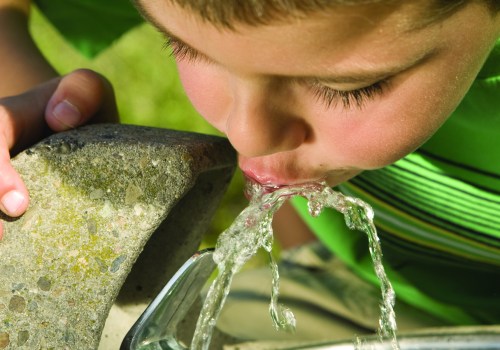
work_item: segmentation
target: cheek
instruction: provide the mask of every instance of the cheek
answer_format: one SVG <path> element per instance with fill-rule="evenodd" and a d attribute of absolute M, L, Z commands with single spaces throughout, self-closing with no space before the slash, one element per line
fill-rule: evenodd
<path fill-rule="evenodd" d="M 418 86 L 412 84 L 410 88 L 395 90 L 372 104 L 367 104 L 364 109 L 356 111 L 346 112 L 338 118 L 335 126 L 325 124 L 321 128 L 325 147 L 324 151 L 333 149 L 339 158 L 339 163 L 363 169 L 376 169 L 393 163 L 415 150 L 431 137 L 447 118 L 458 102 L 453 99 L 444 99 L 436 98 L 437 92 L 428 93 L 427 84 Z"/>
<path fill-rule="evenodd" d="M 437 131 L 453 112 L 464 96 L 472 83 L 475 76 L 474 69 L 449 64 L 452 60 L 448 57 L 444 57 L 439 61 L 415 74 L 411 74 L 397 84 L 372 113 L 366 113 L 370 118 L 369 122 L 359 124 L 357 139 L 361 141 L 358 148 L 359 154 L 373 155 L 374 162 L 366 164 L 374 168 L 388 165 L 398 160 L 419 147 L 424 143 Z"/>
<path fill-rule="evenodd" d="M 189 99 L 198 113 L 212 125 L 220 131 L 224 133 L 225 125 L 225 117 L 227 114 L 227 109 L 230 104 L 230 95 L 227 89 L 222 74 L 202 64 L 198 64 L 178 62 L 177 65 L 180 79 L 184 89 Z"/>

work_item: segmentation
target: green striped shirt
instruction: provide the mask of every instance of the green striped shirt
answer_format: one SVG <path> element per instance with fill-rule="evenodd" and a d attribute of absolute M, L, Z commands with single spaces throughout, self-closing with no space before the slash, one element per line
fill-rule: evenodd
<path fill-rule="evenodd" d="M 420 149 L 388 167 L 363 173 L 339 187 L 342 192 L 362 199 L 372 205 L 384 255 L 384 264 L 395 289 L 398 298 L 453 324 L 500 324 L 500 40 L 464 100 L 440 130 Z M 303 199 L 296 199 L 295 203 L 304 219 L 323 242 L 338 256 L 367 280 L 377 283 L 368 250 L 367 239 L 363 233 L 347 230 L 339 213 L 327 209 L 319 218 L 312 218 L 307 214 Z"/>

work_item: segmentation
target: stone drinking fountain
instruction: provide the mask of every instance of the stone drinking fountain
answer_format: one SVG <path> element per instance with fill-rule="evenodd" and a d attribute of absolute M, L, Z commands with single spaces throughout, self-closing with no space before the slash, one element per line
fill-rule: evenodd
<path fill-rule="evenodd" d="M 198 249 L 201 239 L 232 176 L 236 162 L 235 153 L 226 140 L 218 137 L 169 130 L 126 125 L 94 125 L 54 135 L 20 154 L 12 162 L 30 190 L 31 204 L 27 212 L 17 220 L 3 217 L 4 237 L 0 244 L 0 349 L 118 349 L 125 334 L 145 308 L 182 264 Z"/>

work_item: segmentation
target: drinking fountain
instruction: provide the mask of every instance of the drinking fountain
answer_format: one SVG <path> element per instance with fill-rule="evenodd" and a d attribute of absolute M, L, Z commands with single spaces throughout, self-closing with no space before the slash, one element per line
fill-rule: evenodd
<path fill-rule="evenodd" d="M 53 135 L 16 156 L 11 162 L 27 185 L 31 198 L 30 206 L 25 214 L 19 218 L 3 217 L 4 237 L 0 244 L 0 349 L 118 349 L 125 335 L 147 306 L 179 268 L 199 247 L 201 239 L 232 176 L 236 163 L 235 153 L 225 138 L 186 132 L 130 125 L 103 124 L 87 126 Z"/>

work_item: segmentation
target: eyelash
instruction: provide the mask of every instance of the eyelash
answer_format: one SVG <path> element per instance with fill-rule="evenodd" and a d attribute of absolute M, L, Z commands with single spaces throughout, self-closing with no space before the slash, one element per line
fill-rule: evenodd
<path fill-rule="evenodd" d="M 170 56 L 175 58 L 177 60 L 181 60 L 186 59 L 190 62 L 194 62 L 203 58 L 202 56 L 188 46 L 177 40 L 175 38 L 167 37 L 164 42 L 163 49 L 170 49 Z"/>
<path fill-rule="evenodd" d="M 387 80 L 382 80 L 369 86 L 353 90 L 344 91 L 331 88 L 317 81 L 307 82 L 307 86 L 312 92 L 318 100 L 325 104 L 327 108 L 334 108 L 340 101 L 344 109 L 350 109 L 354 106 L 359 109 L 363 108 L 364 104 L 368 101 L 373 99 L 383 93 L 387 84 Z M 186 59 L 192 63 L 203 59 L 203 56 L 199 55 L 198 52 L 192 49 L 188 46 L 174 38 L 167 37 L 163 45 L 163 49 L 170 49 L 170 55 L 177 60 L 182 60 Z"/>
<path fill-rule="evenodd" d="M 365 104 L 367 102 L 384 93 L 387 83 L 385 79 L 368 86 L 353 90 L 341 91 L 343 90 L 337 90 L 315 81 L 311 83 L 308 83 L 308 87 L 319 101 L 323 102 L 327 108 L 334 108 L 340 101 L 344 109 L 350 109 L 354 107 L 361 109 Z"/>

